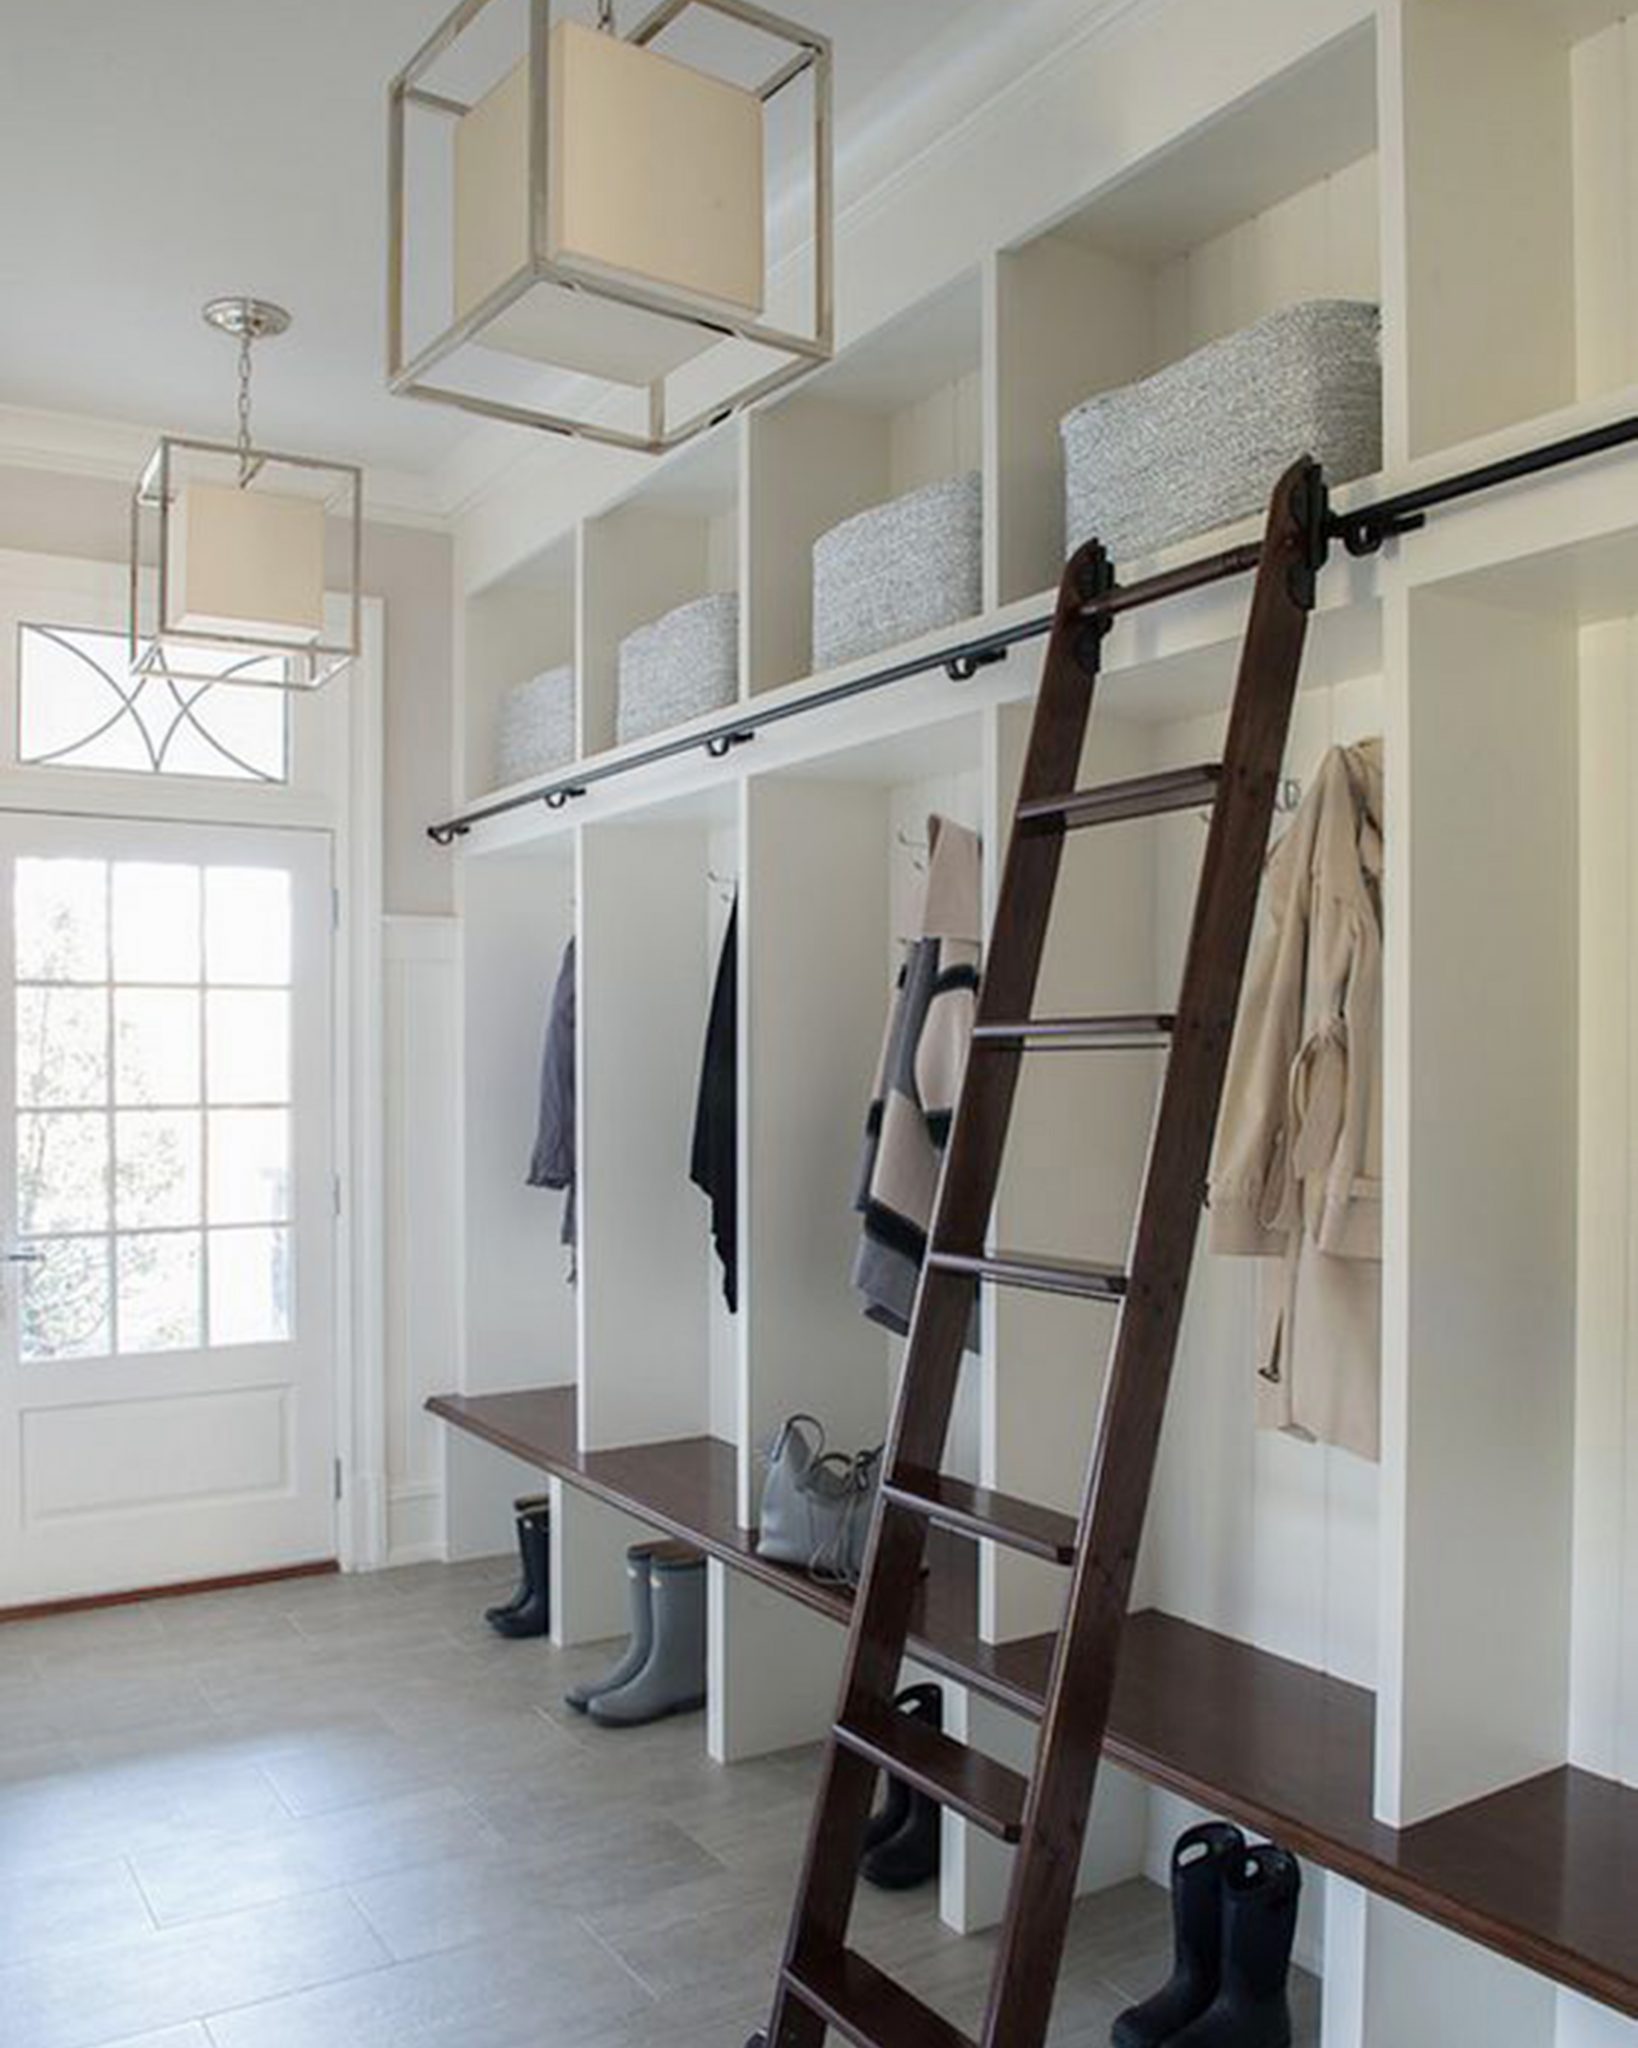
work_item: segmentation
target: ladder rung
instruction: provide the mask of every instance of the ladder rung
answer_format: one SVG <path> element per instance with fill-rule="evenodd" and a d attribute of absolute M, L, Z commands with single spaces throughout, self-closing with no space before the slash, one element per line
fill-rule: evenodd
<path fill-rule="evenodd" d="M 873 1706 L 836 1725 L 836 1737 L 847 1748 L 1003 1841 L 1011 1844 L 1020 1840 L 1028 1783 L 1025 1778 L 986 1755 L 955 1740 L 893 1707 Z"/>
<path fill-rule="evenodd" d="M 984 1022 L 975 1025 L 971 1035 L 974 1043 L 1025 1046 L 1035 1043 L 1047 1048 L 1132 1049 L 1167 1044 L 1175 1028 L 1175 1016 L 1160 1013 L 1126 1015 L 1036 1018 L 1019 1021 Z"/>
<path fill-rule="evenodd" d="M 1170 770 L 1020 803 L 1016 814 L 1019 824 L 1057 824 L 1070 829 L 1158 815 L 1215 802 L 1222 773 L 1221 763 L 1206 763 L 1186 768 Z"/>
<path fill-rule="evenodd" d="M 1015 1550 L 1066 1566 L 1074 1562 L 1078 1544 L 1078 1526 L 1073 1517 L 1026 1500 L 937 1473 L 908 1470 L 901 1477 L 888 1480 L 883 1489 L 885 1496 L 904 1508 L 921 1513 L 939 1525 L 1006 1544 Z"/>
<path fill-rule="evenodd" d="M 1127 1275 L 1119 1268 L 1093 1262 L 1043 1258 L 1037 1255 L 1002 1251 L 986 1255 L 931 1251 L 928 1262 L 934 1268 L 1000 1284 L 1069 1296 L 1109 1301 L 1120 1301 L 1126 1293 Z"/>
<path fill-rule="evenodd" d="M 801 2002 L 861 2048 L 974 2048 L 974 2044 L 958 2028 L 855 1952 L 844 1948 L 829 1954 L 800 1953 L 782 1972 L 784 1984 Z"/>

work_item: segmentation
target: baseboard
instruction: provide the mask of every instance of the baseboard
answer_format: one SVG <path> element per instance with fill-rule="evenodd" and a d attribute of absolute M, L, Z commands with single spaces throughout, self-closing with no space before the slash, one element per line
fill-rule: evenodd
<path fill-rule="evenodd" d="M 240 1589 L 284 1581 L 335 1575 L 340 1569 L 335 1558 L 191 1581 L 170 1583 L 101 1594 L 70 1596 L 0 1609 L 0 1625 L 152 1601 Z"/>
<path fill-rule="evenodd" d="M 388 1493 L 386 1562 L 389 1567 L 415 1563 L 448 1561 L 448 1551 L 445 1531 L 443 1488 L 434 1484 L 405 1484 L 392 1487 Z"/>

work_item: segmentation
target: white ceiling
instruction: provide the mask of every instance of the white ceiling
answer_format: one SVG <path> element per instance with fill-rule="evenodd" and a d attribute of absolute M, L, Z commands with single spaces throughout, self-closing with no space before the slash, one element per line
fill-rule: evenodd
<path fill-rule="evenodd" d="M 405 471 L 433 472 L 473 425 L 456 412 L 388 397 L 383 388 L 384 83 L 446 13 L 451 0 L 0 0 L 0 403 L 201 433 L 232 427 L 232 348 L 201 325 L 197 308 L 214 294 L 248 291 L 286 303 L 298 316 L 294 332 L 257 356 L 257 429 L 265 440 Z M 908 107 L 942 65 L 956 64 L 1007 20 L 996 0 L 788 0 L 792 14 L 835 38 L 839 148 Z"/>

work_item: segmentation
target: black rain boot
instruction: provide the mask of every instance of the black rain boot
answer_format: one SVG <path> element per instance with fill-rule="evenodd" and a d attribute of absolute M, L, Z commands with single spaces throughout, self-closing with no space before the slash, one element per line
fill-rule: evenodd
<path fill-rule="evenodd" d="M 514 1513 L 517 1520 L 517 1532 L 520 1554 L 520 1576 L 517 1589 L 509 1600 L 486 1609 L 484 1617 L 493 1627 L 504 1616 L 514 1614 L 528 1604 L 533 1592 L 529 1549 L 524 1530 L 524 1517 L 532 1511 L 545 1511 L 550 1504 L 547 1496 L 521 1498 L 514 1501 Z"/>
<path fill-rule="evenodd" d="M 550 1612 L 549 1511 L 543 1508 L 523 1517 L 520 1523 L 521 1540 L 525 1548 L 526 1570 L 530 1578 L 530 1596 L 523 1606 L 494 1620 L 492 1624 L 500 1635 L 508 1639 L 543 1637 L 549 1632 Z"/>
<path fill-rule="evenodd" d="M 1228 1823 L 1208 1822 L 1184 1831 L 1174 1843 L 1171 1862 L 1174 1957 L 1172 1974 L 1162 1989 L 1117 2017 L 1111 2033 L 1112 2048 L 1162 2048 L 1214 2004 L 1222 1982 L 1225 1887 L 1228 1879 L 1245 1861 L 1246 1845 L 1240 1829 Z"/>
<path fill-rule="evenodd" d="M 872 1851 L 900 1832 L 910 1817 L 911 1793 L 908 1784 L 888 1773 L 883 1806 L 870 1818 L 865 1837 L 865 1853 Z M 893 1702 L 897 1709 L 937 1727 L 941 1724 L 941 1691 L 937 1685 L 925 1684 L 903 1689 Z"/>
<path fill-rule="evenodd" d="M 860 1863 L 861 1876 L 876 1888 L 897 1891 L 911 1889 L 935 1877 L 939 1869 L 941 1824 L 940 1809 L 930 1797 L 908 1787 L 907 1815 L 897 1831 L 867 1850 Z M 900 1701 L 914 1694 L 923 1695 L 909 1711 L 937 1731 L 942 1728 L 942 1695 L 939 1686 L 916 1687 L 899 1697 Z"/>
<path fill-rule="evenodd" d="M 1294 1856 L 1270 1843 L 1251 1849 L 1225 1877 L 1222 1981 L 1218 1997 L 1207 2012 L 1174 2036 L 1169 2048 L 1290 2048 L 1292 2031 L 1286 1988 L 1300 1891 L 1300 1869 Z"/>

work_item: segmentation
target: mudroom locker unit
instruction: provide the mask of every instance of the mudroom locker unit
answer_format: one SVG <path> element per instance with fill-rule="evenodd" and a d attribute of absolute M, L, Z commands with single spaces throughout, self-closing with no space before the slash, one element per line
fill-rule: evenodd
<path fill-rule="evenodd" d="M 944 652 L 996 643 L 1049 611 L 1064 555 L 1062 415 L 1283 308 L 1329 298 L 1381 307 L 1381 470 L 1335 490 L 1340 511 L 1638 412 L 1638 29 L 1615 0 L 1186 1 L 1089 38 L 1032 79 L 1029 101 L 974 125 L 970 190 L 903 182 L 844 224 L 835 364 L 661 462 L 588 487 L 578 520 L 549 526 L 525 494 L 466 537 L 456 746 L 465 805 L 447 825 L 462 892 L 461 1354 L 437 1400 L 452 1549 L 501 1548 L 510 1497 L 551 1473 L 556 1632 L 584 1642 L 621 1627 L 624 1544 L 659 1526 L 711 1555 L 709 1751 L 729 1763 L 829 1732 L 848 1596 L 753 1554 L 762 1447 L 800 1409 L 848 1449 L 882 1440 L 904 1346 L 860 1314 L 853 1193 L 872 1074 L 934 814 L 980 834 L 987 927 L 1040 667 L 1039 637 L 947 674 Z M 1628 446 L 1460 501 L 1375 552 L 1332 551 L 1310 627 L 1285 772 L 1293 802 L 1332 747 L 1381 736 L 1386 763 L 1380 1459 L 1257 1429 L 1258 1280 L 1250 1260 L 1197 1254 L 1082 1883 L 1163 1871 L 1170 1837 L 1200 1809 L 1279 1836 L 1310 1862 L 1299 1954 L 1324 1976 L 1324 2048 L 1477 2040 L 1507 2048 L 1597 2048 L 1638 2038 L 1638 1561 L 1632 1306 L 1633 794 L 1638 762 L 1638 455 Z M 1088 1302 L 986 1288 L 943 1469 L 1073 1515 L 1079 1504 L 1112 1311 Z M 1164 1045 L 1026 1063 L 993 1241 L 1118 1261 L 1143 1172 Z M 1068 841 L 1036 1011 L 1162 1015 L 1173 1006 L 1206 828 L 1193 807 Z M 983 508 L 979 610 L 923 638 L 813 673 L 811 547 L 842 518 L 976 469 Z M 1021 1768 L 1064 1591 L 1057 1566 L 950 1535 L 936 1539 L 909 1657 L 945 1685 L 945 1730 Z M 1115 620 L 1079 782 L 1182 769 L 1219 754 L 1248 595 L 1240 579 Z M 613 744 L 618 639 L 677 604 L 737 593 L 739 702 L 663 739 L 716 736 L 659 757 Z M 688 1150 L 711 981 L 737 900 L 739 1307 L 730 1314 Z M 578 1272 L 557 1245 L 561 1197 L 525 1186 L 547 998 L 569 936 L 579 950 Z M 495 731 L 507 688 L 562 662 L 576 674 L 578 760 L 496 790 Z M 1011 1851 L 947 1814 L 940 1910 L 962 1930 L 1000 1918 Z M 1252 519 L 1118 566 L 1123 582 L 1257 536 Z M 915 670 L 880 688 L 838 693 L 888 664 Z M 1025 117 L 1038 146 L 1001 157 Z"/>

